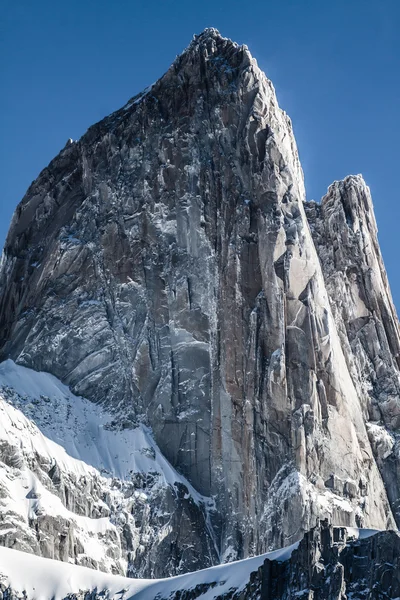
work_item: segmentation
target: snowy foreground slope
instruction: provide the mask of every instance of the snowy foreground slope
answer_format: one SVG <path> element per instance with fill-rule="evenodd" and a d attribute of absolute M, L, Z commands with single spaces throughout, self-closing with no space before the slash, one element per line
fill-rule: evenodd
<path fill-rule="evenodd" d="M 0 593 L 5 600 L 58 600 L 69 599 L 146 600 L 164 599 L 241 600 L 263 599 L 338 600 L 342 598 L 357 600 L 388 598 L 398 600 L 400 593 L 400 536 L 393 532 L 381 532 L 348 528 L 335 528 L 322 524 L 320 528 L 313 529 L 302 541 L 287 548 L 252 558 L 167 579 L 153 580 L 135 580 L 99 572 L 89 569 L 38 557 L 6 548 L 0 548 Z"/>
<path fill-rule="evenodd" d="M 18 593 L 26 592 L 29 599 L 42 600 L 61 600 L 69 594 L 81 591 L 106 591 L 106 597 L 122 600 L 135 597 L 139 600 L 152 600 L 159 594 L 164 598 L 179 590 L 190 590 L 197 585 L 218 584 L 218 594 L 226 593 L 230 590 L 243 588 L 249 580 L 250 573 L 257 570 L 263 563 L 266 557 L 286 559 L 297 544 L 290 548 L 238 562 L 163 580 L 134 580 L 123 577 L 105 574 L 85 568 L 41 558 L 0 547 L 0 583 L 2 575 L 8 585 Z M 214 598 L 216 592 L 211 592 L 203 598 Z"/>

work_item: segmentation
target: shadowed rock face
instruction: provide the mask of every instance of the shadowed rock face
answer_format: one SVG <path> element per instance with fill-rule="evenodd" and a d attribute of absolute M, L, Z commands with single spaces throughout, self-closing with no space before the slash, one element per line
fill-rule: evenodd
<path fill-rule="evenodd" d="M 249 582 L 242 591 L 232 592 L 230 600 L 290 600 L 294 598 L 302 600 L 343 600 L 347 599 L 368 600 L 377 600 L 383 598 L 397 599 L 400 593 L 400 536 L 394 532 L 382 532 L 365 539 L 355 540 L 350 538 L 345 528 L 331 528 L 326 522 L 308 532 L 287 561 L 280 562 L 267 559 L 257 572 L 252 573 Z M 187 600 L 195 597 L 188 594 Z M 186 600 L 183 594 L 179 599 Z"/>
<path fill-rule="evenodd" d="M 90 128 L 80 141 L 68 143 L 31 186 L 15 213 L 2 257 L 0 311 L 1 359 L 11 358 L 20 364 L 55 374 L 75 392 L 110 408 L 122 428 L 143 421 L 152 427 L 157 443 L 167 458 L 202 494 L 215 497 L 214 531 L 222 560 L 242 557 L 292 543 L 324 516 L 338 524 L 387 528 L 395 525 L 392 509 L 398 515 L 399 448 L 394 439 L 399 426 L 398 325 L 375 235 L 376 229 L 368 190 L 360 177 L 348 179 L 331 187 L 321 206 L 308 203 L 305 211 L 303 178 L 289 117 L 278 107 L 274 89 L 246 48 L 221 37 L 216 30 L 205 30 L 190 45 L 158 82 L 106 119 Z"/>

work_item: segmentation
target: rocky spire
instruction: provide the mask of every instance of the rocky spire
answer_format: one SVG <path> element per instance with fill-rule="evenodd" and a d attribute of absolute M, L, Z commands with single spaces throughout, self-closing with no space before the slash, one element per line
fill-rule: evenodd
<path fill-rule="evenodd" d="M 306 209 L 314 241 L 319 255 L 336 325 L 348 367 L 357 390 L 373 451 L 382 474 L 396 520 L 400 525 L 400 442 L 398 435 L 400 424 L 400 375 L 399 368 L 400 346 L 399 324 L 392 298 L 377 236 L 377 228 L 370 191 L 360 174 L 333 183 L 319 205 L 310 202 Z"/>

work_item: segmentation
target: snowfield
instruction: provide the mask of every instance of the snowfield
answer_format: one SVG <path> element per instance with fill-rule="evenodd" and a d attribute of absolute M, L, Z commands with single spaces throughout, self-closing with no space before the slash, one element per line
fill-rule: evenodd
<path fill-rule="evenodd" d="M 216 596 L 233 589 L 238 591 L 245 586 L 252 572 L 257 570 L 266 559 L 283 561 L 289 559 L 292 552 L 299 544 L 295 544 L 287 548 L 251 558 L 167 579 L 151 580 L 136 580 L 107 574 L 62 562 L 41 558 L 25 553 L 0 547 L 0 582 L 10 586 L 12 590 L 20 594 L 26 593 L 28 600 L 61 600 L 69 594 L 85 591 L 105 592 L 105 599 L 128 600 L 132 598 L 139 600 L 154 600 L 158 593 L 160 598 L 167 598 L 171 593 L 181 590 L 189 590 L 199 584 L 210 584 L 214 586 L 199 597 L 203 600 L 213 600 Z"/>

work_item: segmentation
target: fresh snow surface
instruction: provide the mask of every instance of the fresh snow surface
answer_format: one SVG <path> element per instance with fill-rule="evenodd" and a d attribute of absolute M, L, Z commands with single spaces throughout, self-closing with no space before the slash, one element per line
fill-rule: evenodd
<path fill-rule="evenodd" d="M 13 591 L 20 594 L 26 593 L 28 600 L 47 600 L 51 599 L 58 600 L 64 598 L 70 593 L 77 593 L 81 590 L 107 590 L 110 598 L 120 599 L 128 597 L 123 595 L 123 591 L 128 589 L 131 595 L 146 586 L 145 580 L 135 582 L 124 577 L 111 575 L 83 567 L 72 565 L 68 563 L 43 558 L 8 548 L 0 547 L 0 582 L 10 586 Z"/>
<path fill-rule="evenodd" d="M 380 532 L 378 531 L 380 530 L 370 529 L 360 529 L 352 527 L 346 527 L 347 531 L 349 537 L 354 538 L 360 540 L 366 539 L 375 535 Z"/>
<path fill-rule="evenodd" d="M 25 592 L 28 600 L 60 600 L 71 594 L 80 591 L 106 591 L 105 600 L 152 600 L 156 597 L 167 598 L 174 592 L 181 590 L 189 590 L 200 584 L 215 584 L 211 588 L 196 598 L 203 600 L 211 600 L 229 591 L 242 589 L 249 580 L 251 573 L 255 571 L 262 565 L 266 558 L 281 562 L 288 560 L 293 552 L 298 546 L 299 542 L 288 547 L 251 558 L 226 564 L 171 578 L 154 580 L 142 579 L 131 579 L 104 573 L 58 561 L 42 558 L 26 553 L 6 548 L 0 546 L 0 582 L 10 586 L 13 591 L 21 594 Z M 379 531 L 368 529 L 363 530 L 347 527 L 349 536 L 362 539 L 375 535 Z"/>
<path fill-rule="evenodd" d="M 266 559 L 284 561 L 289 559 L 293 550 L 299 547 L 297 543 L 289 547 L 252 558 L 166 579 L 150 580 L 129 579 L 124 577 L 112 575 L 58 561 L 37 557 L 27 553 L 0 547 L 0 582 L 10 585 L 11 589 L 18 593 L 26 593 L 28 600 L 60 600 L 71 594 L 80 591 L 107 591 L 106 599 L 125 600 L 153 600 L 159 593 L 161 598 L 166 598 L 173 592 L 180 590 L 188 590 L 200 584 L 217 584 L 197 598 L 204 600 L 212 600 L 216 597 L 233 589 L 237 590 L 243 588 L 249 580 L 250 574 L 258 569 Z"/>
<path fill-rule="evenodd" d="M 0 390 L 9 402 L 35 424 L 43 435 L 37 435 L 25 442 L 34 444 L 32 450 L 51 457 L 70 471 L 81 471 L 78 461 L 86 463 L 84 470 L 90 465 L 96 469 L 104 476 L 117 477 L 122 480 L 129 479 L 132 473 L 156 473 L 160 475 L 159 484 L 173 484 L 178 481 L 185 485 L 196 502 L 209 503 L 209 499 L 201 496 L 184 477 L 177 473 L 159 450 L 148 428 L 142 425 L 134 429 L 115 430 L 108 428 L 113 417 L 102 408 L 86 399 L 76 396 L 54 376 L 48 373 L 35 371 L 16 364 L 11 360 L 7 360 L 0 364 Z M 0 402 L 0 410 L 5 411 L 7 417 L 13 421 L 16 417 L 16 413 L 10 414 L 10 409 L 6 402 Z M 8 427 L 0 423 L 0 438 L 7 435 Z"/>

